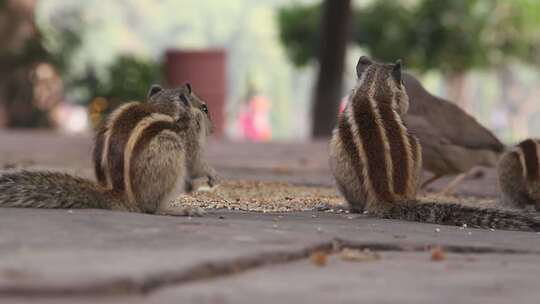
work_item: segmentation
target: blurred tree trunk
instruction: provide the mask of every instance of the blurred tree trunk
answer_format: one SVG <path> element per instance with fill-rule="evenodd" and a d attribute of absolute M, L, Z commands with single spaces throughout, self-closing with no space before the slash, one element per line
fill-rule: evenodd
<path fill-rule="evenodd" d="M 1 47 L 0 52 L 0 110 L 3 121 L 0 121 L 0 126 L 17 127 L 27 127 L 46 126 L 50 125 L 45 111 L 38 108 L 34 105 L 34 88 L 32 78 L 36 64 L 45 59 L 47 55 L 41 44 L 41 38 L 34 21 L 35 0 L 5 0 L 0 2 L 0 43 Z"/>
<path fill-rule="evenodd" d="M 351 0 L 325 0 L 323 6 L 323 11 L 321 23 L 321 41 L 319 59 L 320 64 L 313 103 L 312 124 L 313 122 L 312 133 L 313 137 L 325 137 L 330 136 L 337 120 L 338 107 L 342 97 L 343 76 L 346 48 L 349 36 L 351 9 Z"/>

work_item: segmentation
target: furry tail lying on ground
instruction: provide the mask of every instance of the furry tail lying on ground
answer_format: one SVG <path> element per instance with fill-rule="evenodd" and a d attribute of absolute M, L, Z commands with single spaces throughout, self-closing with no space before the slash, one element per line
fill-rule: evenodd
<path fill-rule="evenodd" d="M 518 212 L 507 211 L 489 208 L 480 208 L 472 207 L 451 203 L 425 203 L 411 202 L 409 203 L 397 204 L 382 214 L 383 218 L 404 220 L 437 224 L 461 226 L 465 224 L 469 227 L 478 228 L 504 230 L 531 231 L 540 231 L 540 220 L 534 218 Z"/>
<path fill-rule="evenodd" d="M 125 210 L 126 208 L 121 196 L 117 195 L 89 180 L 73 176 L 67 174 L 44 171 L 21 171 L 17 172 L 0 174 L 0 207 L 55 208 L 87 208 L 106 209 Z"/>

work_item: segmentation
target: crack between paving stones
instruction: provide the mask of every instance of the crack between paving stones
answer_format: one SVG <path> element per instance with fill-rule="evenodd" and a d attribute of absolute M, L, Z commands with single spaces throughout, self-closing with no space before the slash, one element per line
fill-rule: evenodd
<path fill-rule="evenodd" d="M 395 244 L 351 241 L 343 239 L 335 239 L 297 250 L 289 251 L 277 251 L 262 253 L 221 261 L 213 261 L 199 264 L 186 269 L 149 274 L 141 278 L 129 278 L 106 280 L 97 284 L 90 284 L 78 286 L 55 287 L 47 286 L 12 286 L 0 287 L 0 296 L 21 296 L 28 297 L 37 296 L 41 297 L 46 296 L 93 296 L 116 295 L 140 295 L 152 293 L 166 287 L 177 286 L 197 281 L 219 278 L 269 266 L 283 264 L 309 258 L 314 252 L 323 252 L 329 254 L 334 254 L 345 248 L 363 250 L 367 249 L 376 252 L 425 252 L 437 246 L 450 253 L 463 254 L 535 254 L 540 255 L 540 251 L 532 251 L 492 247 L 426 244 Z"/>

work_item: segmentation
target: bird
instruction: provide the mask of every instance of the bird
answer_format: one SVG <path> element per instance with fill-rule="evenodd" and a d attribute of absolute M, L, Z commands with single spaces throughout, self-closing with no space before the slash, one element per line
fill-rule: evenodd
<path fill-rule="evenodd" d="M 418 79 L 411 74 L 403 73 L 403 79 L 405 88 L 409 98 L 409 109 L 404 120 L 410 132 L 418 138 L 422 147 L 423 161 L 423 168 L 434 175 L 421 184 L 421 188 L 425 188 L 434 181 L 444 176 L 453 175 L 457 176 L 441 191 L 441 194 L 451 194 L 460 182 L 476 172 L 472 169 L 478 166 L 495 167 L 501 155 L 505 150 L 505 145 L 488 129 L 481 124 L 473 117 L 453 103 L 444 99 L 433 95 L 424 88 Z"/>

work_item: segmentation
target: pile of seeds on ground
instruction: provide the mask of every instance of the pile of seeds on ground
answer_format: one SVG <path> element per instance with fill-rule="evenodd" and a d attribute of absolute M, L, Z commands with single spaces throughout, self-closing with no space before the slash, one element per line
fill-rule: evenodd
<path fill-rule="evenodd" d="M 181 196 L 175 203 L 185 206 L 199 207 L 207 209 L 223 209 L 262 212 L 286 212 L 320 210 L 341 212 L 348 209 L 344 200 L 333 187 L 302 186 L 279 182 L 235 181 L 225 181 L 218 186 L 208 191 L 199 191 L 186 195 Z M 483 199 L 471 197 L 440 196 L 433 194 L 419 195 L 418 199 L 422 202 L 455 203 L 479 207 L 498 207 L 495 199 Z"/>
<path fill-rule="evenodd" d="M 280 212 L 303 211 L 315 210 L 322 205 L 331 207 L 344 208 L 343 201 L 334 188 L 328 187 L 299 186 L 287 183 L 277 182 L 237 181 L 226 181 L 209 191 L 199 191 L 180 197 L 175 203 L 181 204 L 185 206 L 195 206 L 203 208 L 220 209 L 238 210 L 260 212 Z"/>

